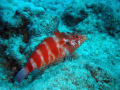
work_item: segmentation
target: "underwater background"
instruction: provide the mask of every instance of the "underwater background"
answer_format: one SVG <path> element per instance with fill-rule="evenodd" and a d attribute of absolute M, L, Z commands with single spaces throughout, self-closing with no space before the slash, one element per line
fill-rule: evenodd
<path fill-rule="evenodd" d="M 0 90 L 120 90 L 120 0 L 0 0 Z M 30 55 L 34 50 L 37 45 L 46 38 L 53 34 L 50 32 L 54 32 L 58 29 L 61 32 L 68 32 L 72 33 L 75 32 L 87 35 L 87 40 L 74 52 L 75 54 L 71 56 L 72 60 L 62 60 L 62 62 L 48 66 L 47 68 L 40 73 L 36 75 L 34 72 L 29 74 L 22 82 L 18 84 L 14 82 L 13 78 L 20 69 L 25 66 L 26 62 Z"/>

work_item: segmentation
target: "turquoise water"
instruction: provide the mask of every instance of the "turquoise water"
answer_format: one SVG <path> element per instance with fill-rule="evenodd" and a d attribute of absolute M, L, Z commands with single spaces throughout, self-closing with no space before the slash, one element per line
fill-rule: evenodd
<path fill-rule="evenodd" d="M 1 0 L 0 3 L 0 90 L 119 90 L 120 84 L 120 0 L 100 0 L 102 1 L 96 0 L 61 0 Z M 40 43 L 46 38 L 51 36 L 53 34 L 50 32 L 54 32 L 58 29 L 61 32 L 67 33 L 65 32 L 83 34 L 87 35 L 87 39 L 74 53 L 70 54 L 71 60 L 66 60 L 62 59 L 58 62 L 47 67 L 42 70 L 34 71 L 29 74 L 21 83 L 16 83 L 13 78 L 22 67 L 24 67 L 30 55 L 34 50 L 36 46 Z"/>

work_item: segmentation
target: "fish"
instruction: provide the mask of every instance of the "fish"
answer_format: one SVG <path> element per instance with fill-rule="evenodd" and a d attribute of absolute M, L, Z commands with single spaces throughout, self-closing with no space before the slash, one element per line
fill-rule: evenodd
<path fill-rule="evenodd" d="M 62 33 L 64 32 L 60 33 L 57 29 L 56 33 L 55 31 L 52 36 L 45 39 L 39 44 L 33 52 L 28 59 L 28 60 L 25 67 L 24 67 L 18 72 L 14 78 L 14 80 L 18 83 L 19 83 L 31 72 L 36 69 L 42 69 L 47 66 L 52 64 L 58 61 L 64 57 L 67 57 L 68 56 L 78 48 L 87 38 L 87 36 L 85 35 L 80 34 L 66 33 Z"/>

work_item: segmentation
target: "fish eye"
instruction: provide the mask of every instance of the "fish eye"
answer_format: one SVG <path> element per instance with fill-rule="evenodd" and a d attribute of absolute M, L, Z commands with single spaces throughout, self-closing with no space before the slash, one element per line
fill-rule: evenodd
<path fill-rule="evenodd" d="M 76 35 L 76 38 L 78 38 L 78 35 Z"/>

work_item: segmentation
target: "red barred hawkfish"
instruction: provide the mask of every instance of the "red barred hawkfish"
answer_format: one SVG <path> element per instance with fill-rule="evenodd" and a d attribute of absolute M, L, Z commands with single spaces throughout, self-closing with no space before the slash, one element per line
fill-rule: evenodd
<path fill-rule="evenodd" d="M 86 35 L 76 34 L 68 33 L 70 34 L 61 33 L 57 30 L 58 31 L 54 32 L 52 36 L 47 38 L 39 44 L 35 50 L 34 51 L 29 58 L 25 67 L 20 70 L 17 74 L 14 79 L 19 83 L 32 71 L 36 69 L 43 68 L 46 66 L 51 64 L 66 56 L 71 54 L 73 52 L 87 39 Z"/>

